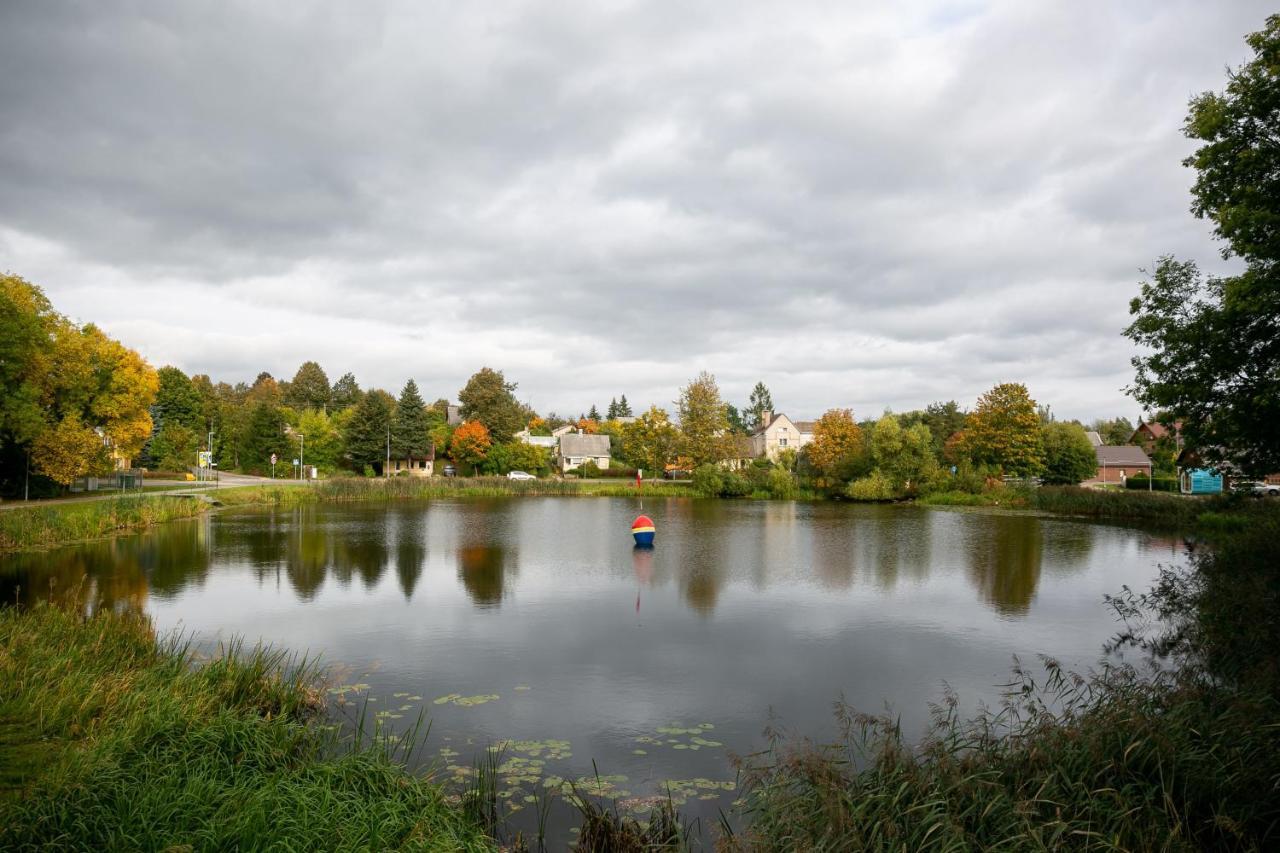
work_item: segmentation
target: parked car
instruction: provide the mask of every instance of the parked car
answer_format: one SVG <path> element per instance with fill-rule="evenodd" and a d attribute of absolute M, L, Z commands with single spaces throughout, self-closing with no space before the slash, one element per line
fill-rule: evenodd
<path fill-rule="evenodd" d="M 1280 496 L 1280 484 L 1257 482 L 1241 483 L 1238 487 L 1241 490 L 1259 497 L 1275 497 Z"/>
<path fill-rule="evenodd" d="M 443 469 L 443 473 L 445 477 L 455 477 L 457 473 L 456 468 L 453 464 L 446 464 Z"/>
<path fill-rule="evenodd" d="M 536 480 L 535 476 L 526 472 L 516 470 L 508 473 L 507 477 L 511 480 Z"/>

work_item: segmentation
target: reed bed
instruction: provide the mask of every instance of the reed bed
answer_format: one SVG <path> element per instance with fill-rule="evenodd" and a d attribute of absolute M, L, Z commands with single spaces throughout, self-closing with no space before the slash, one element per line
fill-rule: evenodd
<path fill-rule="evenodd" d="M 194 517 L 206 511 L 211 504 L 195 497 L 141 496 L 10 509 L 0 512 L 0 552 L 48 547 L 69 542 L 96 538 L 124 531 L 134 530 L 177 519 Z"/>
<path fill-rule="evenodd" d="M 365 739 L 344 749 L 333 730 L 322 724 L 316 666 L 273 651 L 230 646 L 215 660 L 194 667 L 190 650 L 178 642 L 157 643 L 149 619 L 133 613 L 107 611 L 86 619 L 77 611 L 41 604 L 32 609 L 0 608 L 0 767 L 0 849 L 296 849 L 492 850 L 492 842 L 430 782 L 404 773 L 388 743 Z"/>
<path fill-rule="evenodd" d="M 285 506 L 316 502 L 360 502 L 414 500 L 448 498 L 495 498 L 515 496 L 544 496 L 567 497 L 583 496 L 624 497 L 695 497 L 696 493 L 688 485 L 663 483 L 646 485 L 640 491 L 631 483 L 542 479 L 530 481 L 515 481 L 500 477 L 456 478 L 433 477 L 361 478 L 336 478 L 305 486 L 291 485 L 242 487 L 220 491 L 216 498 L 229 505 L 259 504 Z"/>

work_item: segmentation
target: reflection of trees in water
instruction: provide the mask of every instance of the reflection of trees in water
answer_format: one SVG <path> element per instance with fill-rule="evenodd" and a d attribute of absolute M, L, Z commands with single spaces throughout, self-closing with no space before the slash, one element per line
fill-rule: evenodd
<path fill-rule="evenodd" d="M 1043 555 L 1043 570 L 1046 575 L 1063 577 L 1079 573 L 1086 568 L 1097 537 L 1100 531 L 1094 524 L 1074 521 L 1056 520 L 1047 520 L 1043 522 L 1045 539 Z"/>
<path fill-rule="evenodd" d="M 208 574 L 210 557 L 207 541 L 209 519 L 172 523 L 139 536 L 128 536 L 86 543 L 45 552 L 21 554 L 6 558 L 0 571 L 0 602 L 28 605 L 52 598 L 57 601 L 73 603 L 87 611 L 102 609 L 116 610 L 141 609 L 152 592 L 165 596 L 175 595 L 192 583 L 203 583 Z"/>
<path fill-rule="evenodd" d="M 870 525 L 862 524 L 846 516 L 836 517 L 815 517 L 812 522 L 812 550 L 817 580 L 826 588 L 832 590 L 842 590 L 850 588 L 853 584 L 857 573 L 859 540 Z"/>
<path fill-rule="evenodd" d="M 287 574 L 291 587 L 302 601 L 312 601 L 324 582 L 332 550 L 333 530 L 317 521 L 314 506 L 295 509 L 293 520 L 294 535 L 288 537 L 288 546 L 286 554 Z"/>
<path fill-rule="evenodd" d="M 458 549 L 458 576 L 475 606 L 486 608 L 499 606 L 505 594 L 505 577 L 509 556 L 508 551 L 504 546 L 491 544 L 464 545 Z"/>
<path fill-rule="evenodd" d="M 1004 615 L 1024 615 L 1034 599 L 1040 578 L 1044 539 L 1041 519 L 1036 518 L 992 515 L 983 517 L 981 525 L 976 522 L 968 542 L 970 578 L 983 600 Z"/>
<path fill-rule="evenodd" d="M 402 508 L 392 512 L 394 531 L 395 567 L 401 589 L 406 600 L 410 600 L 423 570 L 427 552 L 424 541 L 424 526 L 422 522 L 422 510 Z"/>
<path fill-rule="evenodd" d="M 677 559 L 683 596 L 691 608 L 697 613 L 708 615 L 714 611 L 724 580 L 726 556 L 733 551 L 731 539 L 735 527 L 725 522 L 724 514 L 735 508 L 723 506 L 720 501 L 694 501 L 689 504 L 690 518 L 688 529 L 698 531 L 696 535 L 686 537 L 682 540 L 684 547 Z"/>

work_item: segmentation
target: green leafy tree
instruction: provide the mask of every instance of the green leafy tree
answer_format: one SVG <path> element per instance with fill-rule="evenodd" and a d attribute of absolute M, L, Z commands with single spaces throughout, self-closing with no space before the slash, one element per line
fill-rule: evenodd
<path fill-rule="evenodd" d="M 1074 485 L 1094 477 L 1097 472 L 1097 459 L 1095 449 L 1080 424 L 1055 422 L 1043 425 L 1044 467 L 1043 481 L 1048 484 Z"/>
<path fill-rule="evenodd" d="M 680 438 L 679 432 L 671 422 L 666 410 L 653 406 L 634 421 L 622 427 L 621 457 L 634 467 L 649 472 L 652 477 L 661 476 L 668 464 L 674 462 L 678 453 Z"/>
<path fill-rule="evenodd" d="M 1119 417 L 1112 419 L 1097 419 L 1092 422 L 1089 429 L 1098 433 L 1104 444 L 1109 445 L 1124 445 L 1129 444 L 1136 427 L 1126 418 Z"/>
<path fill-rule="evenodd" d="M 204 408 L 200 393 L 187 375 L 178 368 L 171 366 L 164 366 L 157 371 L 158 387 L 154 405 L 154 420 L 163 425 L 172 424 L 179 424 L 193 431 L 198 431 L 205 428 Z"/>
<path fill-rule="evenodd" d="M 964 432 L 964 450 L 975 463 L 997 466 L 1005 473 L 1017 476 L 1036 476 L 1043 470 L 1043 448 L 1038 411 L 1025 386 L 1019 383 L 1005 383 L 996 386 L 980 397 L 974 411 L 967 420 Z"/>
<path fill-rule="evenodd" d="M 478 421 L 484 425 L 494 442 L 503 443 L 511 441 L 515 433 L 523 429 L 527 421 L 525 410 L 515 398 L 513 393 L 517 385 L 506 381 L 502 372 L 485 367 L 472 376 L 459 394 L 462 419 L 469 421 Z"/>
<path fill-rule="evenodd" d="M 164 424 L 151 441 L 147 451 L 151 465 L 157 470 L 166 471 L 185 471 L 197 464 L 197 451 L 203 447 L 201 434 L 175 419 Z"/>
<path fill-rule="evenodd" d="M 340 377 L 333 385 L 331 393 L 331 400 L 334 410 L 342 410 L 357 405 L 361 399 L 362 393 L 353 373 L 347 372 Z"/>
<path fill-rule="evenodd" d="M 725 458 L 727 449 L 725 439 L 728 429 L 728 423 L 723 402 L 714 375 L 703 371 L 681 390 L 678 406 L 683 443 L 682 454 L 689 457 L 695 467 L 718 462 Z"/>
<path fill-rule="evenodd" d="M 304 454 L 303 462 L 307 465 L 314 466 L 326 473 L 331 473 L 338 469 L 343 459 L 344 445 L 342 427 L 346 419 L 351 416 L 345 411 L 331 414 L 322 409 L 306 409 L 299 414 L 296 430 L 306 437 L 300 448 Z"/>
<path fill-rule="evenodd" d="M 1183 132 L 1201 145 L 1183 162 L 1198 173 L 1192 189 L 1192 212 L 1213 223 L 1215 234 L 1224 242 L 1223 256 L 1243 259 L 1246 269 L 1231 278 L 1204 278 L 1194 263 L 1162 258 L 1129 307 L 1133 321 L 1124 333 L 1144 351 L 1133 359 L 1136 376 L 1130 391 L 1145 408 L 1166 413 L 1166 424 L 1179 419 L 1184 443 L 1210 463 L 1231 463 L 1254 475 L 1280 470 L 1280 290 L 1280 86 L 1280 15 L 1271 15 L 1262 30 L 1246 37 L 1254 58 L 1230 73 L 1225 91 L 1204 93 L 1192 100 Z"/>
<path fill-rule="evenodd" d="M 391 451 L 394 458 L 425 458 L 431 453 L 432 447 L 429 421 L 425 405 L 414 380 L 409 379 L 403 389 L 392 417 L 391 428 Z"/>
<path fill-rule="evenodd" d="M 376 391 L 365 394 L 355 408 L 349 420 L 344 438 L 346 456 L 353 470 L 360 472 L 369 467 L 380 472 L 385 464 L 387 441 L 394 401 L 390 396 Z"/>
<path fill-rule="evenodd" d="M 933 447 L 933 435 L 925 424 L 919 423 L 904 429 L 894 415 L 886 413 L 876 424 L 871 433 L 870 444 L 873 459 L 878 470 L 888 478 L 896 491 L 919 490 L 921 486 L 937 477 L 939 470 Z"/>
<path fill-rule="evenodd" d="M 758 429 L 763 425 L 764 417 L 773 412 L 774 406 L 769 389 L 763 382 L 757 382 L 750 395 L 747 407 L 743 414 L 746 427 L 751 431 Z"/>
<path fill-rule="evenodd" d="M 300 366 L 293 379 L 289 382 L 284 400 L 284 404 L 300 411 L 308 409 L 326 409 L 331 401 L 332 392 L 327 375 L 316 361 L 306 361 Z"/>

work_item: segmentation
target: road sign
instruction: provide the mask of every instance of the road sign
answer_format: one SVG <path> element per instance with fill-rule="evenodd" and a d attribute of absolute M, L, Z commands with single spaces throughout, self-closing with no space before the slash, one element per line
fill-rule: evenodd
<path fill-rule="evenodd" d="M 273 453 L 270 457 L 270 461 L 272 465 L 275 465 L 277 461 L 277 455 Z"/>
<path fill-rule="evenodd" d="M 212 455 L 211 451 L 198 451 L 198 461 L 199 467 L 207 468 L 212 466 Z"/>
<path fill-rule="evenodd" d="M 292 461 L 292 465 L 296 467 L 300 464 L 298 458 L 294 458 Z"/>

